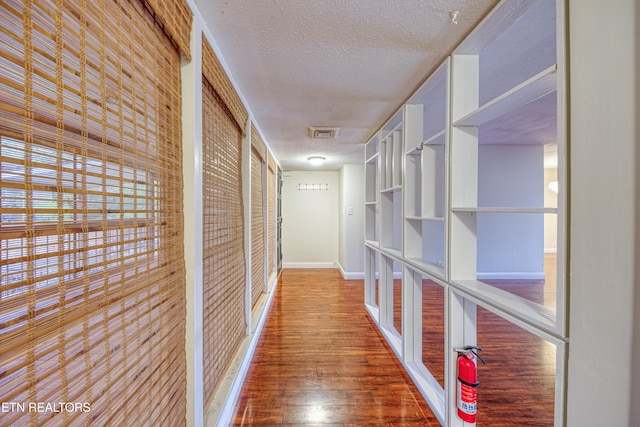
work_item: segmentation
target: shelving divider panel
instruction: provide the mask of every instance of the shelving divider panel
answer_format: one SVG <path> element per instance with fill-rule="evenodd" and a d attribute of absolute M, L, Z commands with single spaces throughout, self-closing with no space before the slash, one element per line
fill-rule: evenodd
<path fill-rule="evenodd" d="M 403 144 L 402 131 L 398 130 L 393 132 L 393 138 L 392 169 L 392 177 L 393 175 L 392 184 L 394 186 L 401 186 L 403 182 L 403 170 L 402 166 L 403 162 Z"/>
<path fill-rule="evenodd" d="M 499 96 L 454 122 L 453 126 L 479 126 L 489 122 L 509 112 L 538 99 L 556 90 L 556 66 L 555 64 L 526 81 Z"/>
<path fill-rule="evenodd" d="M 378 168 L 378 177 L 379 189 L 383 190 L 388 187 L 387 181 L 388 183 L 387 154 L 387 139 L 385 138 L 380 141 L 379 145 Z"/>
<path fill-rule="evenodd" d="M 386 142 L 385 147 L 386 152 L 385 159 L 386 160 L 383 166 L 385 169 L 385 188 L 389 188 L 394 187 L 394 167 L 393 169 L 394 158 L 395 132 L 391 132 L 385 139 Z"/>

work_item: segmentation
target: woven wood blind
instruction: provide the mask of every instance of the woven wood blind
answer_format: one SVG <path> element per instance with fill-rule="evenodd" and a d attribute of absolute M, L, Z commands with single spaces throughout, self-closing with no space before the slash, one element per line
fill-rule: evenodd
<path fill-rule="evenodd" d="M 228 109 L 238 126 L 243 130 L 248 118 L 248 113 L 213 50 L 203 34 L 202 38 L 203 42 L 202 51 L 203 71 L 203 75 L 220 97 L 224 104 L 226 109 Z"/>
<path fill-rule="evenodd" d="M 268 231 L 268 272 L 272 272 L 276 269 L 275 252 L 275 235 L 276 213 L 276 170 L 277 166 L 274 157 L 268 152 L 268 201 L 267 205 L 268 213 L 268 223 L 267 227 Z"/>
<path fill-rule="evenodd" d="M 263 190 L 262 167 L 263 162 L 260 155 L 254 147 L 252 147 L 251 162 L 251 198 L 252 202 L 251 207 L 252 226 L 251 230 L 252 252 L 252 276 L 252 306 L 256 303 L 264 291 L 265 277 L 265 251 L 264 240 L 265 236 L 264 229 Z M 252 140 L 255 138 L 252 132 Z"/>
<path fill-rule="evenodd" d="M 230 111 L 207 78 L 203 78 L 203 277 L 203 300 L 204 400 L 207 407 L 246 333 L 246 322 L 245 315 L 246 277 L 241 163 L 242 147 L 242 132 Z"/>
<path fill-rule="evenodd" d="M 265 162 L 267 161 L 267 147 L 257 129 L 252 122 L 251 142 L 252 146 L 257 152 L 260 158 Z"/>
<path fill-rule="evenodd" d="M 183 253 L 180 56 L 143 5 L 137 0 L 116 2 L 93 0 L 56 2 L 3 0 L 0 6 L 0 401 L 18 405 L 0 414 L 1 425 L 182 425 L 186 424 L 185 281 Z"/>
<path fill-rule="evenodd" d="M 191 59 L 190 44 L 190 34 L 193 15 L 187 3 L 181 0 L 141 0 L 146 4 L 148 10 L 154 17 L 159 25 L 175 46 L 179 50 L 189 59 Z"/>

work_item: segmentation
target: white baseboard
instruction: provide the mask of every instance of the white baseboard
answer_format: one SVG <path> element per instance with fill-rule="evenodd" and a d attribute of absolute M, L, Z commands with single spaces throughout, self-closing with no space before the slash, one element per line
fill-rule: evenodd
<path fill-rule="evenodd" d="M 272 290 L 267 295 L 263 310 L 258 316 L 257 320 L 253 326 L 253 332 L 246 337 L 241 344 L 231 365 L 225 374 L 225 378 L 204 415 L 204 425 L 207 427 L 225 426 L 230 425 L 237 402 L 254 354 L 272 302 L 277 286 L 277 280 L 273 283 Z"/>
<path fill-rule="evenodd" d="M 283 268 L 300 269 L 304 269 L 308 268 L 312 269 L 319 268 L 329 269 L 332 268 L 336 268 L 335 262 L 283 262 Z"/>
<path fill-rule="evenodd" d="M 544 272 L 478 272 L 477 275 L 478 280 L 545 280 L 545 276 Z"/>
<path fill-rule="evenodd" d="M 344 280 L 363 280 L 364 278 L 364 272 L 346 272 L 342 266 L 339 262 L 335 262 Z"/>

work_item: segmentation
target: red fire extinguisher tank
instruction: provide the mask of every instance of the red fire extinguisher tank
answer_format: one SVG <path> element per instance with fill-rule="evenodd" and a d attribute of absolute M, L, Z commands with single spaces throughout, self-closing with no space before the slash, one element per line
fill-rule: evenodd
<path fill-rule="evenodd" d="M 457 361 L 457 370 L 458 374 L 457 381 L 457 412 L 459 417 L 465 422 L 472 423 L 476 423 L 477 401 L 477 391 L 479 384 L 477 377 L 477 366 L 475 360 L 476 355 L 484 364 L 484 360 L 476 353 L 476 350 L 481 350 L 481 348 L 473 346 L 468 346 L 458 350 L 459 354 Z"/>

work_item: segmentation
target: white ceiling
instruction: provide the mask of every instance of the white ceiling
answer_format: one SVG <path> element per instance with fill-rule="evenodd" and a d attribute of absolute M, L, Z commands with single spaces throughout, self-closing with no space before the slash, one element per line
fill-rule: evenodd
<path fill-rule="evenodd" d="M 196 0 L 197 5 L 216 44 L 252 114 L 257 125 L 284 170 L 303 170 L 312 168 L 305 159 L 311 155 L 322 155 L 328 159 L 322 169 L 337 170 L 344 163 L 363 163 L 363 143 L 379 128 L 492 8 L 499 0 Z M 334 140 L 312 140 L 307 132 L 310 126 L 340 126 L 339 136 Z M 451 11 L 459 11 L 456 24 L 452 23 Z"/>

